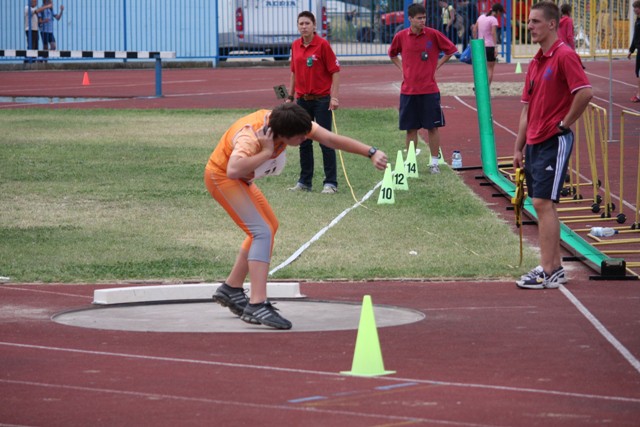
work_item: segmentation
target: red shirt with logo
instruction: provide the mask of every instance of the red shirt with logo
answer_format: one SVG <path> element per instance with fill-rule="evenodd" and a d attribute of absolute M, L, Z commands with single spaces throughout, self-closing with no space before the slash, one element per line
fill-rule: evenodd
<path fill-rule="evenodd" d="M 405 95 L 417 95 L 438 93 L 439 89 L 435 80 L 435 74 L 440 52 L 451 55 L 457 52 L 456 46 L 442 33 L 426 26 L 421 33 L 415 34 L 408 28 L 401 31 L 396 34 L 388 51 L 389 57 L 394 58 L 401 54 L 402 60 L 403 81 L 400 92 Z M 427 55 L 426 61 L 422 59 L 423 54 Z"/>
<path fill-rule="evenodd" d="M 558 133 L 557 125 L 564 119 L 570 108 L 573 98 L 572 94 L 581 89 L 591 87 L 578 56 L 570 47 L 558 39 L 544 55 L 540 49 L 529 65 L 521 98 L 521 102 L 529 104 L 527 120 L 526 144 L 536 144 L 545 141 Z"/>
<path fill-rule="evenodd" d="M 317 95 L 321 96 L 330 95 L 332 83 L 332 75 L 340 71 L 340 65 L 338 60 L 330 45 L 326 40 L 319 36 L 315 35 L 309 45 L 305 46 L 302 37 L 292 43 L 292 57 L 290 67 L 295 76 L 295 91 L 297 96 L 305 95 Z"/>

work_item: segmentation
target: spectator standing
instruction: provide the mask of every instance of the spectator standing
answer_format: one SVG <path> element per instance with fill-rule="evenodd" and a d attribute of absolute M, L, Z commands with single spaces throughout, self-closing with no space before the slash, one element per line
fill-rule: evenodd
<path fill-rule="evenodd" d="M 384 171 L 388 159 L 385 153 L 346 136 L 334 134 L 315 123 L 302 107 L 294 103 L 284 103 L 271 110 L 259 110 L 236 121 L 221 138 L 205 166 L 204 178 L 205 186 L 211 195 L 225 210 L 247 236 L 241 246 L 230 274 L 213 296 L 214 302 L 224 306 L 247 323 L 260 324 L 279 329 L 289 329 L 293 326 L 290 321 L 281 316 L 267 299 L 267 279 L 275 236 L 279 224 L 274 212 L 263 194 L 253 181 L 266 175 L 278 175 L 285 166 L 285 151 L 287 146 L 298 146 L 309 137 L 332 148 L 369 157 L 374 167 Z M 244 294 L 243 284 L 248 274 L 251 284 L 250 299 Z"/>
<path fill-rule="evenodd" d="M 425 26 L 426 18 L 426 11 L 423 5 L 415 3 L 408 6 L 408 12 L 410 27 L 401 31 L 396 34 L 388 51 L 391 62 L 402 71 L 402 81 L 400 98 L 399 129 L 406 130 L 406 148 L 413 140 L 417 144 L 418 130 L 424 128 L 428 133 L 428 140 L 431 156 L 430 172 L 435 174 L 440 172 L 438 167 L 440 148 L 439 127 L 445 126 L 445 121 L 440 102 L 440 93 L 435 78 L 435 73 L 442 65 L 446 63 L 457 50 L 456 46 L 439 31 Z M 445 53 L 442 57 L 438 57 L 441 52 Z"/>
<path fill-rule="evenodd" d="M 447 0 L 439 0 L 439 4 L 441 8 L 441 12 L 442 32 L 454 43 L 456 43 L 456 30 L 454 25 L 456 17 L 455 10 L 453 6 L 449 4 Z"/>
<path fill-rule="evenodd" d="M 561 13 L 561 17 L 560 22 L 558 28 L 558 38 L 565 43 L 574 50 L 575 50 L 574 24 L 571 15 L 572 9 L 571 5 L 566 3 L 561 5 L 560 9 Z"/>
<path fill-rule="evenodd" d="M 557 32 L 560 15 L 558 7 L 552 2 L 540 2 L 533 5 L 529 14 L 528 29 L 533 42 L 541 47 L 529 65 L 521 98 L 523 104 L 514 151 L 513 168 L 524 168 L 528 193 L 537 215 L 540 251 L 540 265 L 521 277 L 516 283 L 518 287 L 528 289 L 554 289 L 567 282 L 562 262 L 560 240 L 560 223 L 556 206 L 559 199 L 574 141 L 574 135 L 570 128 L 582 114 L 593 96 L 591 85 L 585 74 L 577 54 L 558 38 Z"/>
<path fill-rule="evenodd" d="M 40 14 L 41 29 L 40 29 L 43 46 L 43 50 L 56 50 L 57 48 L 56 41 L 53 32 L 53 20 L 55 19 L 59 21 L 61 18 L 64 10 L 64 6 L 60 5 L 59 13 L 55 14 L 53 11 L 53 5 L 52 0 L 43 0 L 43 6 L 51 5 L 51 7 L 43 10 Z"/>
<path fill-rule="evenodd" d="M 637 103 L 640 102 L 640 55 L 637 54 L 640 53 L 640 0 L 637 0 L 632 3 L 634 13 L 636 14 L 636 20 L 635 20 L 633 36 L 631 44 L 629 48 L 628 59 L 630 59 L 633 53 L 637 51 L 636 56 L 635 70 L 635 74 L 637 79 L 637 85 L 636 94 L 631 98 L 631 102 Z"/>
<path fill-rule="evenodd" d="M 25 7 L 24 15 L 25 29 L 25 33 L 27 41 L 27 49 L 38 50 L 38 32 L 39 24 L 38 15 L 43 11 L 52 7 L 52 5 L 44 5 L 38 9 L 37 4 L 37 0 L 30 0 L 30 5 Z"/>
<path fill-rule="evenodd" d="M 473 34 L 475 38 L 484 40 L 485 46 L 488 76 L 489 85 L 491 85 L 493 77 L 495 65 L 497 60 L 496 53 L 497 29 L 500 25 L 498 19 L 501 13 L 504 13 L 504 8 L 501 3 L 495 3 L 489 12 L 480 16 L 473 28 Z"/>
<path fill-rule="evenodd" d="M 465 27 L 463 36 L 461 41 L 462 45 L 462 51 L 464 51 L 469 43 L 474 26 L 478 18 L 478 9 L 476 0 L 466 0 L 458 3 L 458 7 L 460 8 L 461 14 L 464 18 L 465 22 Z"/>
<path fill-rule="evenodd" d="M 320 126 L 328 130 L 332 129 L 332 111 L 339 107 L 339 76 L 340 66 L 335 54 L 328 42 L 316 34 L 316 22 L 315 17 L 310 11 L 303 11 L 298 15 L 297 24 L 301 38 L 293 42 L 291 52 L 290 101 L 296 100 Z M 299 149 L 301 170 L 298 182 L 289 190 L 296 191 L 311 191 L 314 172 L 314 157 L 312 140 L 308 139 L 301 144 Z M 325 175 L 322 193 L 327 194 L 336 193 L 338 189 L 336 153 L 334 149 L 320 144 Z"/>
<path fill-rule="evenodd" d="M 575 43 L 574 23 L 571 17 L 572 7 L 571 5 L 566 3 L 561 5 L 560 9 L 561 13 L 561 17 L 560 22 L 558 28 L 558 38 L 565 43 L 575 51 L 576 50 Z M 586 68 L 585 67 L 580 58 L 583 69 Z"/>

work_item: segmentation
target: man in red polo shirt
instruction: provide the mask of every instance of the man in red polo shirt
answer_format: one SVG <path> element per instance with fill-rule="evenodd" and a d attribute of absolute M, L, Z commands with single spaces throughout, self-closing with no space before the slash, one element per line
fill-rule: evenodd
<path fill-rule="evenodd" d="M 560 233 L 560 223 L 556 207 L 564 181 L 575 137 L 569 127 L 578 120 L 593 96 L 591 85 L 585 74 L 578 56 L 570 47 L 558 39 L 557 32 L 561 12 L 554 3 L 543 1 L 532 6 L 527 27 L 533 41 L 541 46 L 528 68 L 521 99 L 523 104 L 515 146 L 513 164 L 515 169 L 524 167 L 528 193 L 532 200 L 538 219 L 540 254 L 540 265 L 521 277 L 516 283 L 518 287 L 528 289 L 556 288 L 567 282 L 561 262 Z"/>
<path fill-rule="evenodd" d="M 390 59 L 402 72 L 403 78 L 400 99 L 399 130 L 406 130 L 406 147 L 412 140 L 417 144 L 418 130 L 422 128 L 427 129 L 429 138 L 428 143 L 431 155 L 430 173 L 439 173 L 439 166 L 440 140 L 438 128 L 446 125 L 440 102 L 440 92 L 435 80 L 435 73 L 457 50 L 456 46 L 441 32 L 425 26 L 426 20 L 426 8 L 421 4 L 413 3 L 408 8 L 410 27 L 397 33 L 394 37 L 388 52 Z M 443 56 L 439 58 L 440 52 L 444 52 Z"/>

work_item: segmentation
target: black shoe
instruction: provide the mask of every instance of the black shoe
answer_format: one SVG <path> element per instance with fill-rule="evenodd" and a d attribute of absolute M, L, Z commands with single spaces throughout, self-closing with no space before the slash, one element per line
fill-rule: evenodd
<path fill-rule="evenodd" d="M 276 308 L 268 301 L 258 304 L 249 304 L 245 307 L 244 312 L 241 317 L 242 320 L 248 323 L 257 324 L 261 324 L 278 329 L 291 329 L 292 323 L 278 314 Z"/>
<path fill-rule="evenodd" d="M 224 283 L 219 286 L 215 293 L 212 297 L 213 301 L 225 307 L 228 307 L 231 312 L 237 316 L 241 316 L 245 308 L 248 304 L 248 299 L 243 288 L 234 288 Z"/>

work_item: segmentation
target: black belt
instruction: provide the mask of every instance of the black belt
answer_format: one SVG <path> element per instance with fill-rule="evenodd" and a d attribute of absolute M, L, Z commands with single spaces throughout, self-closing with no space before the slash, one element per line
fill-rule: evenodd
<path fill-rule="evenodd" d="M 304 94 L 306 95 L 301 95 L 300 98 L 306 101 L 312 101 L 317 100 L 328 97 L 330 95 L 320 95 Z"/>

